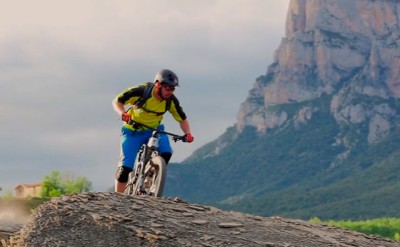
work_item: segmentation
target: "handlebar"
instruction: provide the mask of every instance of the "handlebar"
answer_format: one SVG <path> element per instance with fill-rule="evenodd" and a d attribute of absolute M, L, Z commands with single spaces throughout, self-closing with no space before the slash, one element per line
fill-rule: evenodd
<path fill-rule="evenodd" d="M 187 137 L 186 135 L 182 136 L 178 135 L 168 132 L 154 128 L 148 128 L 151 129 L 153 132 L 161 134 L 166 134 L 171 136 L 173 141 L 176 142 L 178 141 L 187 142 Z"/>
<path fill-rule="evenodd" d="M 182 136 L 178 135 L 172 133 L 157 129 L 158 128 L 153 128 L 144 124 L 131 120 L 127 123 L 133 126 L 135 128 L 145 127 L 146 128 L 153 131 L 153 132 L 161 134 L 166 134 L 171 136 L 173 141 L 176 142 L 178 141 L 187 142 L 187 136 L 185 135 Z"/>

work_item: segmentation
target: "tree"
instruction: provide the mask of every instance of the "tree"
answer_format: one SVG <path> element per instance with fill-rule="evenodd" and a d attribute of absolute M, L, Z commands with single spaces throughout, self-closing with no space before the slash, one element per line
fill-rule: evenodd
<path fill-rule="evenodd" d="M 73 174 L 69 173 L 64 173 L 63 175 L 58 171 L 52 171 L 50 175 L 44 177 L 42 184 L 41 197 L 56 197 L 65 194 L 74 193 L 78 193 L 92 190 L 92 183 L 84 177 L 80 177 L 76 178 Z"/>
<path fill-rule="evenodd" d="M 42 182 L 41 197 L 55 197 L 65 193 L 64 189 L 61 184 L 61 176 L 59 171 L 51 171 L 53 172 L 49 175 L 44 177 L 43 181 Z"/>
<path fill-rule="evenodd" d="M 89 181 L 84 177 L 78 177 L 78 178 L 66 181 L 64 181 L 64 185 L 66 189 L 67 192 L 68 190 L 68 193 L 78 193 L 92 190 L 92 183 Z"/>

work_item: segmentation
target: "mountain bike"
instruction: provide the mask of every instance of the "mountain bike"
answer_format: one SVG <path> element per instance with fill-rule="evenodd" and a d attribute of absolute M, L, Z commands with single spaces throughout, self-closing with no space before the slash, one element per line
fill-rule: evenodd
<path fill-rule="evenodd" d="M 133 125 L 143 126 L 152 130 L 152 134 L 147 143 L 142 145 L 138 153 L 134 170 L 129 174 L 129 178 L 123 194 L 135 196 L 140 195 L 147 195 L 157 197 L 161 197 L 163 193 L 166 177 L 167 170 L 166 169 L 166 161 L 158 154 L 158 142 L 161 134 L 165 134 L 171 136 L 174 142 L 181 141 L 186 142 L 186 136 L 181 136 L 157 129 L 149 127 L 139 123 L 133 122 Z"/>

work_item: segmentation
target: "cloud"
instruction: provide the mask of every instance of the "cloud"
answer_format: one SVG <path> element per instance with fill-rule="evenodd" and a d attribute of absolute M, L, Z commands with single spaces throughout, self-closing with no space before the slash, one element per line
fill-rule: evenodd
<path fill-rule="evenodd" d="M 115 1 L 76 0 L 59 2 L 48 0 L 24 2 L 23 9 L 19 1 L 7 2 L 0 10 L 0 119 L 2 129 L 0 136 L 0 187 L 11 188 L 21 182 L 35 182 L 54 170 L 69 171 L 92 180 L 97 190 L 111 187 L 119 152 L 119 129 L 121 125 L 111 106 L 112 98 L 126 88 L 145 81 L 152 81 L 157 70 L 168 67 L 178 73 L 182 85 L 176 92 L 189 118 L 196 141 L 191 144 L 173 144 L 175 151 L 172 161 L 176 162 L 184 159 L 196 149 L 218 137 L 228 126 L 233 126 L 240 103 L 244 101 L 256 78 L 265 72 L 284 33 L 284 24 L 289 0 L 282 1 L 250 0 L 188 1 L 180 0 L 162 1 L 158 0 L 140 1 L 119 0 Z M 166 124 L 169 130 L 180 133 L 179 126 L 167 115 Z"/>

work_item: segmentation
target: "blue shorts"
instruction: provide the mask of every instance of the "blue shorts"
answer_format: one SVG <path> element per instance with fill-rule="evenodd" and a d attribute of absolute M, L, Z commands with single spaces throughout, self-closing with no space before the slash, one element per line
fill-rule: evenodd
<path fill-rule="evenodd" d="M 119 164 L 117 165 L 127 167 L 133 169 L 137 154 L 143 144 L 146 144 L 151 136 L 153 130 L 134 131 L 129 129 L 123 126 L 121 132 L 122 130 L 121 148 Z M 159 140 L 159 145 L 158 149 L 159 153 L 167 152 L 172 153 L 172 150 L 168 136 L 165 134 L 161 134 Z M 157 129 L 164 130 L 164 126 L 160 125 Z"/>

